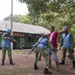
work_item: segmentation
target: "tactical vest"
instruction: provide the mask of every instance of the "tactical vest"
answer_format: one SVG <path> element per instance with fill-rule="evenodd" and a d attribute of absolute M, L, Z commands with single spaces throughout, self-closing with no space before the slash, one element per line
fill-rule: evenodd
<path fill-rule="evenodd" d="M 2 48 L 4 46 L 5 47 L 9 47 L 10 49 L 11 45 L 11 40 L 1 38 L 3 39 L 2 42 Z M 11 37 L 11 36 L 6 34 L 5 32 L 3 37 Z"/>
<path fill-rule="evenodd" d="M 43 38 L 40 42 L 38 46 L 36 47 L 45 48 L 43 49 L 47 48 L 48 43 L 48 39 L 47 38 Z"/>
<path fill-rule="evenodd" d="M 63 42 L 63 47 L 69 48 L 70 47 L 71 47 L 70 35 L 70 33 L 66 34 L 68 35 L 62 34 Z"/>

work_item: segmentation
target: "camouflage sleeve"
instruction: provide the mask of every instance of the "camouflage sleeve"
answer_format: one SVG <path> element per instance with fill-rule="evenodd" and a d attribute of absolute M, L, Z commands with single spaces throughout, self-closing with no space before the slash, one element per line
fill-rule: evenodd
<path fill-rule="evenodd" d="M 7 35 L 8 34 L 4 33 L 1 38 L 2 40 L 5 39 L 11 38 L 12 39 L 8 39 L 13 42 L 14 40 L 13 36 L 9 35 L 11 36 L 7 36 Z"/>
<path fill-rule="evenodd" d="M 75 48 L 74 47 L 74 39 L 72 34 L 70 34 L 70 38 L 71 44 L 71 49 Z"/>
<path fill-rule="evenodd" d="M 60 43 L 61 48 L 63 45 L 63 38 L 61 36 Z"/>
<path fill-rule="evenodd" d="M 1 38 L 3 39 L 7 39 L 8 38 L 5 33 L 4 33 Z"/>

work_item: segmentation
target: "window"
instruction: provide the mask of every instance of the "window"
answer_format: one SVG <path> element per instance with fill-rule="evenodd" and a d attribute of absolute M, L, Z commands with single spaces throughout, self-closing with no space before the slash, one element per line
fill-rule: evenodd
<path fill-rule="evenodd" d="M 34 36 L 33 35 L 29 35 L 28 38 L 28 42 L 34 42 Z"/>

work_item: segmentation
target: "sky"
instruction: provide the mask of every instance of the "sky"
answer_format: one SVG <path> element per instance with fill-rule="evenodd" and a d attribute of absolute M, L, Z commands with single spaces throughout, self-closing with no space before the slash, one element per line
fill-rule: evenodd
<path fill-rule="evenodd" d="M 0 0 L 0 20 L 2 20 L 11 14 L 11 0 Z M 24 15 L 28 14 L 28 12 L 27 5 L 25 3 L 21 3 L 17 0 L 13 0 L 13 15 L 22 15 L 20 14 Z"/>

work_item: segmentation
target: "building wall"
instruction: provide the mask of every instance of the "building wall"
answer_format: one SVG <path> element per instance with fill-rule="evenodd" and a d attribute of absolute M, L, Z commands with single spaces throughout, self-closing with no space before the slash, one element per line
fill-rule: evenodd
<path fill-rule="evenodd" d="M 16 39 L 18 42 L 16 45 L 17 48 L 21 47 L 24 48 L 31 48 L 34 43 L 38 40 L 38 37 L 34 36 L 36 35 L 25 34 L 21 36 L 17 36 Z"/>
<path fill-rule="evenodd" d="M 39 37 L 36 36 L 38 35 L 27 34 L 17 33 L 13 33 L 14 39 L 18 40 L 17 41 L 17 43 L 14 42 L 13 45 L 14 49 L 19 49 L 24 48 L 22 49 L 31 48 L 34 43 L 37 42 L 37 41 Z M 2 42 L 1 38 L 2 34 L 0 34 L 0 49 L 1 47 L 1 40 Z"/>

